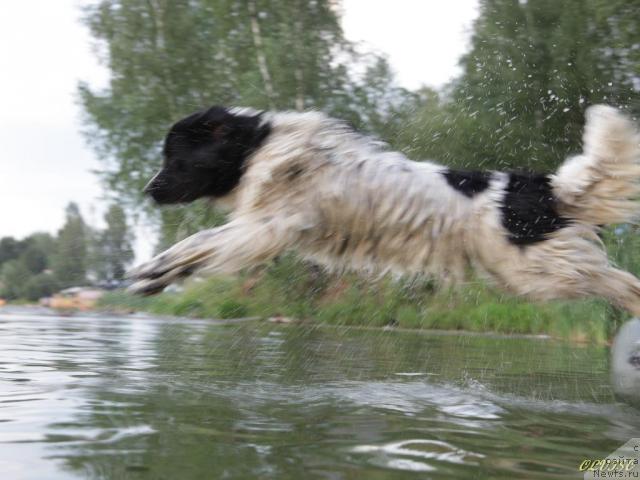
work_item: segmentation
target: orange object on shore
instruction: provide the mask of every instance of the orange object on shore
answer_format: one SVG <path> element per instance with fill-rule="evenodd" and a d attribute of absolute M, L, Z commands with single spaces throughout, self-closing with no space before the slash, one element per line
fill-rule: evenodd
<path fill-rule="evenodd" d="M 83 311 L 92 309 L 104 293 L 102 290 L 88 287 L 72 287 L 55 294 L 42 303 L 51 308 L 62 310 L 79 310 Z"/>

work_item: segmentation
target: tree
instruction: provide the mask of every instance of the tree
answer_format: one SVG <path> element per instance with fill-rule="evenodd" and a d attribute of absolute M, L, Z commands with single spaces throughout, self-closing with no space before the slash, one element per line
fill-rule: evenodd
<path fill-rule="evenodd" d="M 460 60 L 463 72 L 437 104 L 427 104 L 417 116 L 430 119 L 426 130 L 420 135 L 421 123 L 416 121 L 406 138 L 417 137 L 412 147 L 424 156 L 430 156 L 434 152 L 443 154 L 445 160 L 458 166 L 477 168 L 521 168 L 542 170 L 553 169 L 570 154 L 579 151 L 585 110 L 590 104 L 604 102 L 620 105 L 633 111 L 640 106 L 634 99 L 639 94 L 633 82 L 638 80 L 638 51 L 633 47 L 640 38 L 640 33 L 636 24 L 631 25 L 623 14 L 615 12 L 599 0 L 570 0 L 559 2 L 552 0 L 523 1 L 513 0 L 483 0 L 480 5 L 480 14 L 474 25 L 470 51 Z M 624 2 L 627 7 L 632 4 L 639 8 L 640 1 Z M 619 11 L 628 13 L 628 7 Z"/>
<path fill-rule="evenodd" d="M 22 287 L 20 297 L 32 301 L 38 300 L 41 298 L 50 296 L 60 289 L 59 284 L 54 275 L 48 272 L 43 272 L 38 274 L 30 276 L 26 281 Z"/>
<path fill-rule="evenodd" d="M 51 260 L 55 253 L 56 243 L 54 238 L 49 233 L 34 233 L 27 237 L 21 242 L 22 250 L 19 257 L 20 259 L 31 273 L 38 274 L 50 267 Z"/>
<path fill-rule="evenodd" d="M 127 265 L 133 260 L 134 254 L 132 246 L 133 236 L 127 225 L 125 212 L 120 206 L 113 204 L 109 208 L 104 217 L 107 227 L 103 231 L 95 233 L 92 248 L 92 260 L 94 272 L 98 282 L 107 283 L 121 281 L 124 277 Z"/>
<path fill-rule="evenodd" d="M 66 208 L 66 220 L 64 225 L 58 233 L 57 251 L 53 259 L 52 265 L 55 276 L 62 288 L 70 286 L 83 284 L 86 280 L 87 228 L 82 217 L 78 205 L 72 202 Z"/>
<path fill-rule="evenodd" d="M 139 208 L 143 186 L 161 165 L 160 144 L 164 133 L 173 122 L 195 110 L 214 104 L 251 106 L 256 108 L 297 109 L 316 108 L 345 119 L 357 126 L 370 130 L 383 124 L 384 105 L 363 104 L 363 99 L 372 92 L 367 83 L 374 78 L 383 86 L 391 74 L 384 60 L 363 62 L 343 36 L 335 3 L 331 0 L 177 0 L 103 0 L 86 9 L 85 21 L 97 43 L 99 55 L 112 74 L 108 88 L 98 91 L 85 84 L 79 86 L 80 99 L 84 108 L 87 137 L 103 161 L 102 177 L 110 192 L 118 196 L 119 202 L 132 211 Z M 159 215 L 163 243 L 173 243 L 178 234 L 187 230 L 182 223 L 184 210 L 163 209 Z M 201 205 L 187 209 L 191 224 L 198 214 L 200 226 L 212 215 Z M 350 71 L 366 70 L 372 63 L 377 70 L 359 81 Z"/>
<path fill-rule="evenodd" d="M 19 241 L 12 237 L 4 237 L 0 239 L 0 265 L 9 260 L 14 259 L 21 253 L 21 246 Z"/>
<path fill-rule="evenodd" d="M 4 263 L 0 272 L 0 296 L 11 300 L 23 298 L 23 294 L 24 288 L 31 275 L 29 271 L 24 264 L 17 259 L 9 260 Z"/>
<path fill-rule="evenodd" d="M 19 299 L 36 300 L 43 296 L 51 295 L 57 288 L 57 283 L 48 269 L 55 250 L 55 239 L 47 233 L 34 233 L 22 240 L 17 240 L 10 237 L 6 237 L 0 240 L 0 256 L 3 260 L 0 264 L 0 296 L 10 299 Z"/>

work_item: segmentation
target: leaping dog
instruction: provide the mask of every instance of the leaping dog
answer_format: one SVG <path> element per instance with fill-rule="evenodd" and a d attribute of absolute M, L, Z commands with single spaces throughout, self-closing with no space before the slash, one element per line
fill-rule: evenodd
<path fill-rule="evenodd" d="M 225 202 L 231 210 L 228 224 L 199 232 L 131 271 L 131 291 L 146 294 L 156 293 L 174 281 L 195 273 L 235 272 L 271 259 L 290 248 L 304 257 L 331 268 L 349 268 L 370 272 L 436 275 L 452 282 L 463 279 L 470 266 L 505 290 L 537 300 L 600 296 L 640 317 L 640 280 L 610 264 L 597 233 L 603 225 L 633 221 L 640 209 L 637 197 L 640 191 L 640 139 L 633 122 L 613 107 L 593 106 L 587 112 L 582 154 L 567 159 L 555 174 L 531 174 L 457 171 L 429 162 L 416 162 L 355 131 L 343 122 L 317 112 L 288 112 L 276 113 L 214 107 L 182 119 L 171 127 L 164 144 L 164 165 L 144 190 L 159 204 L 189 202 L 204 196 Z"/>

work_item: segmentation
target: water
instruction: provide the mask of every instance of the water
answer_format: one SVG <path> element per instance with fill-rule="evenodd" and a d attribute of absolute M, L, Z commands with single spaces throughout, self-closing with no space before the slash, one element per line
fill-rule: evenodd
<path fill-rule="evenodd" d="M 608 372 L 608 353 L 605 348 L 583 347 L 537 339 L 478 337 L 301 326 L 86 315 L 65 318 L 45 311 L 0 309 L 0 479 L 108 478 L 113 479 L 323 478 L 327 479 L 482 478 L 577 478 L 578 465 L 586 458 L 602 458 L 640 432 L 640 412 L 612 398 Z"/>

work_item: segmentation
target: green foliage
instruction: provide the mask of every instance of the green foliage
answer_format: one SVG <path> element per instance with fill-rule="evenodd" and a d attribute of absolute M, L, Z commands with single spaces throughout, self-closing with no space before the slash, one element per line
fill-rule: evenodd
<path fill-rule="evenodd" d="M 32 301 L 36 301 L 41 298 L 50 296 L 61 289 L 58 281 L 52 273 L 46 272 L 41 272 L 28 278 L 21 289 L 19 297 Z"/>
<path fill-rule="evenodd" d="M 4 237 L 0 239 L 0 266 L 7 261 L 15 258 L 21 253 L 23 249 L 19 241 L 12 237 Z"/>
<path fill-rule="evenodd" d="M 594 103 L 604 102 L 622 106 L 637 114 L 640 110 L 637 89 L 634 85 L 640 68 L 637 50 L 634 46 L 640 38 L 638 24 L 631 24 L 624 13 L 640 6 L 637 0 L 618 2 L 619 12 L 598 0 L 577 0 L 561 1 L 545 0 L 522 2 L 514 0 L 485 0 L 481 2 L 480 14 L 474 25 L 470 50 L 461 60 L 462 73 L 441 99 L 430 99 L 417 109 L 414 119 L 403 133 L 406 150 L 419 158 L 434 157 L 453 165 L 469 168 L 510 168 L 543 170 L 555 168 L 569 154 L 579 151 L 585 108 Z"/>
<path fill-rule="evenodd" d="M 149 311 L 158 314 L 216 318 L 235 318 L 245 316 L 271 317 L 281 315 L 298 319 L 344 326 L 393 327 L 406 328 L 460 330 L 475 332 L 494 332 L 510 334 L 543 334 L 574 341 L 604 343 L 614 334 L 622 317 L 603 302 L 595 300 L 541 303 L 532 303 L 496 292 L 477 281 L 452 290 L 439 289 L 429 280 L 399 281 L 386 278 L 373 283 L 353 275 L 333 276 L 320 272 L 310 274 L 304 263 L 292 256 L 286 256 L 264 271 L 248 273 L 240 277 L 215 277 L 202 281 L 188 283 L 182 293 L 165 293 L 156 297 L 142 298 L 116 292 L 108 295 L 103 300 L 103 306 Z M 313 275 L 321 275 L 322 281 L 313 280 Z"/>
<path fill-rule="evenodd" d="M 17 240 L 11 237 L 0 238 L 0 256 L 3 260 L 0 264 L 0 297 L 12 300 L 20 299 L 35 300 L 50 294 L 57 289 L 58 283 L 49 270 L 51 259 L 56 249 L 56 240 L 47 233 L 35 233 L 22 240 Z"/>
<path fill-rule="evenodd" d="M 15 300 L 19 299 L 33 301 L 45 296 L 49 296 L 62 288 L 86 284 L 88 271 L 98 283 L 106 283 L 123 279 L 126 265 L 133 259 L 132 237 L 128 229 L 124 210 L 116 205 L 112 205 L 104 216 L 107 227 L 104 231 L 94 232 L 85 224 L 76 204 L 70 203 L 66 211 L 66 224 L 59 230 L 57 239 L 46 233 L 35 233 L 21 240 L 8 237 L 0 239 L 0 297 Z"/>
<path fill-rule="evenodd" d="M 47 233 L 34 233 L 22 240 L 17 240 L 12 237 L 5 237 L 0 240 L 0 267 L 8 260 L 20 259 L 27 269 L 32 273 L 40 273 L 50 266 L 49 263 L 50 257 L 54 254 L 56 247 L 56 240 Z"/>
<path fill-rule="evenodd" d="M 14 299 L 21 298 L 24 287 L 29 279 L 30 273 L 28 269 L 23 263 L 16 259 L 7 261 L 3 264 L 0 279 L 1 285 L 0 296 L 9 299 Z"/>
<path fill-rule="evenodd" d="M 76 203 L 71 203 L 67 206 L 66 213 L 66 220 L 64 225 L 58 233 L 58 241 L 57 250 L 52 262 L 53 270 L 57 279 L 63 288 L 76 285 L 83 285 L 86 281 L 86 277 L 87 233 L 87 228 L 81 215 L 78 207 Z"/>
<path fill-rule="evenodd" d="M 183 293 L 163 293 L 156 297 L 142 298 L 119 292 L 110 293 L 101 300 L 102 308 L 130 309 L 147 311 L 152 313 L 207 318 L 269 317 L 279 315 L 315 322 L 345 326 L 462 330 L 473 332 L 493 332 L 509 334 L 545 334 L 561 339 L 583 342 L 603 343 L 613 335 L 616 325 L 609 320 L 608 307 L 603 303 L 594 300 L 537 304 L 501 295 L 477 283 L 453 291 L 436 289 L 428 282 L 410 285 L 387 279 L 373 285 L 350 275 L 332 279 L 320 293 L 310 285 L 287 292 L 291 277 L 279 277 L 277 273 L 264 273 L 249 291 L 242 287 L 246 279 L 217 277 L 189 284 Z"/>
<path fill-rule="evenodd" d="M 90 261 L 97 283 L 109 283 L 122 281 L 128 264 L 133 260 L 134 256 L 132 244 L 133 236 L 128 227 L 124 210 L 118 205 L 112 204 L 104 215 L 106 227 L 103 231 L 94 232 L 91 247 Z"/>
<path fill-rule="evenodd" d="M 234 299 L 226 299 L 219 304 L 218 309 L 218 316 L 223 319 L 239 318 L 246 317 L 248 313 L 248 309 L 246 305 Z"/>
<path fill-rule="evenodd" d="M 36 274 L 44 271 L 47 266 L 48 262 L 48 257 L 45 251 L 39 248 L 35 245 L 30 245 L 21 255 L 23 261 L 26 267 L 31 273 Z"/>

